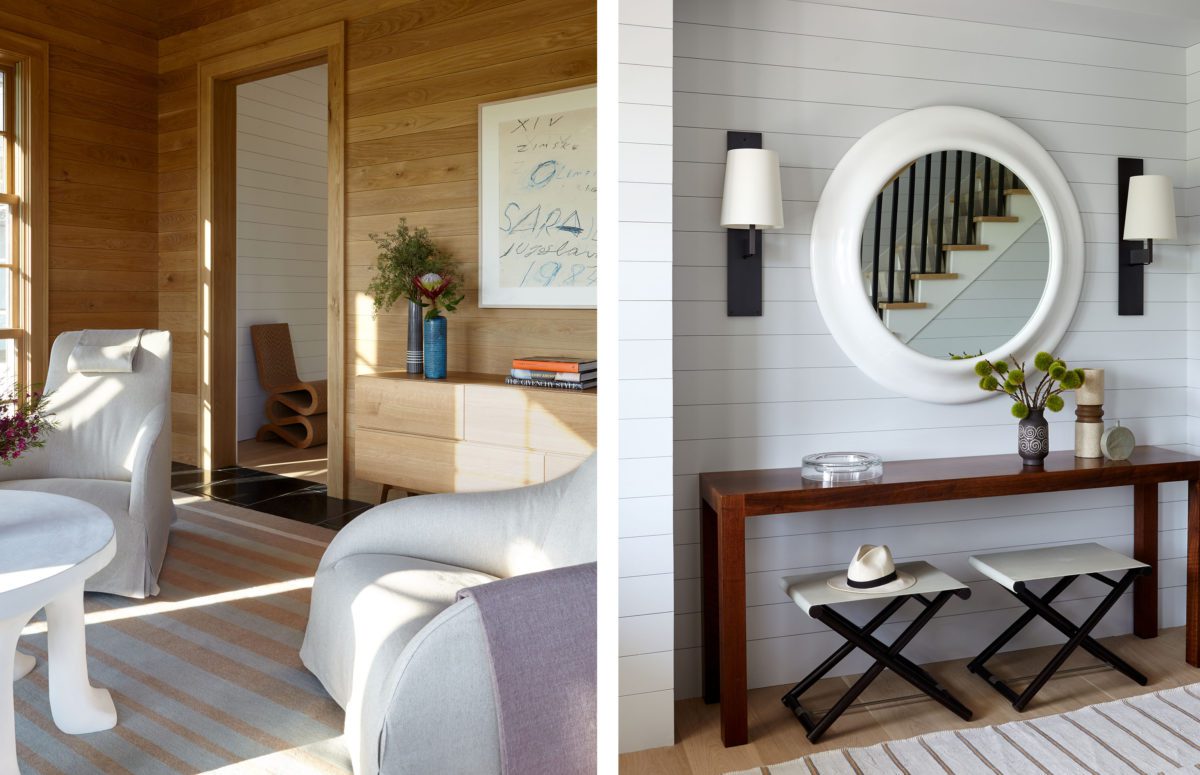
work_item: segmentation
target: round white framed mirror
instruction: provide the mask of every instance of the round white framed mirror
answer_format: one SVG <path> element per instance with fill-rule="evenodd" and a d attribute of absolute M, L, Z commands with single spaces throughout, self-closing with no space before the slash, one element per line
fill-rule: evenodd
<path fill-rule="evenodd" d="M 1080 296 L 1084 271 L 1083 233 L 1079 211 L 1067 181 L 1050 155 L 1023 129 L 987 111 L 955 106 L 914 109 L 884 122 L 863 136 L 842 158 L 828 180 L 815 213 L 811 237 L 811 273 L 817 304 L 836 342 L 855 364 L 874 381 L 911 398 L 938 403 L 964 403 L 985 398 L 970 360 L 952 360 L 947 355 L 980 352 L 991 359 L 1028 358 L 1039 350 L 1052 350 L 1066 332 Z"/>

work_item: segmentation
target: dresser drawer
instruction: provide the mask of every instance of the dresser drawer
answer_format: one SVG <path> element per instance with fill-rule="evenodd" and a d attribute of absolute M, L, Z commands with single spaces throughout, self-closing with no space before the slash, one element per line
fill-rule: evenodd
<path fill-rule="evenodd" d="M 360 428 L 355 443 L 356 474 L 360 479 L 394 485 L 420 492 L 480 491 L 512 488 L 545 481 L 546 462 L 544 453 Z"/>
<path fill-rule="evenodd" d="M 474 442 L 526 449 L 586 456 L 594 450 L 596 439 L 596 399 L 593 390 L 576 393 L 565 391 L 524 389 L 509 386 L 472 384 L 465 386 L 465 439 Z"/>
<path fill-rule="evenodd" d="M 464 384 L 367 376 L 359 376 L 355 384 L 356 423 L 361 428 L 402 431 L 406 433 L 449 439 L 464 439 Z"/>

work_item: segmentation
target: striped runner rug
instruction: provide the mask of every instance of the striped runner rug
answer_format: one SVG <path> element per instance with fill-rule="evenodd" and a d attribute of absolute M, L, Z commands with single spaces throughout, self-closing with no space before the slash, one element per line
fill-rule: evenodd
<path fill-rule="evenodd" d="M 333 531 L 220 503 L 187 496 L 177 496 L 179 520 L 173 529 L 160 581 L 161 595 L 144 601 L 101 594 L 86 594 L 87 640 L 91 681 L 111 691 L 119 717 L 113 730 L 78 736 L 64 735 L 53 724 L 48 703 L 45 628 L 39 617 L 26 628 L 18 648 L 38 658 L 36 671 L 14 684 L 18 754 L 22 775 L 225 773 L 234 774 L 342 775 L 351 769 L 341 738 L 343 713 L 299 661 L 298 653 L 307 619 L 313 574 Z"/>
<path fill-rule="evenodd" d="M 858 748 L 825 751 L 777 765 L 738 772 L 729 775 L 890 775 L 950 773 L 954 775 L 1025 775 L 1040 773 L 1044 775 L 1142 775 L 1200 768 L 1200 683 L 1086 707 L 1072 712 L 998 725 L 935 733 Z"/>

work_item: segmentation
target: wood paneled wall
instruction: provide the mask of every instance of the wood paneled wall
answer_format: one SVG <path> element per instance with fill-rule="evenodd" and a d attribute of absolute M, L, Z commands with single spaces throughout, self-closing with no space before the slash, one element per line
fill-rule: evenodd
<path fill-rule="evenodd" d="M 49 340 L 66 330 L 82 327 L 153 327 L 157 324 L 156 81 L 156 22 L 128 10 L 138 5 L 70 0 L 31 3 L 27 0 L 0 0 L 0 27 L 50 43 L 49 126 Z"/>
<path fill-rule="evenodd" d="M 595 352 L 595 312 L 590 310 L 479 309 L 476 304 L 477 260 L 477 112 L 479 103 L 594 83 L 595 79 L 595 1 L 591 0 L 309 0 L 182 2 L 172 5 L 173 16 L 158 20 L 167 36 L 159 40 L 158 177 L 159 324 L 175 333 L 174 422 L 176 459 L 193 459 L 196 445 L 196 64 L 200 60 L 340 20 L 346 21 L 347 59 L 347 376 L 379 368 L 403 368 L 406 319 L 404 309 L 372 318 L 370 300 L 363 294 L 377 250 L 368 235 L 393 228 L 400 217 L 426 228 L 462 262 L 469 298 L 450 319 L 450 369 L 500 373 L 514 356 L 538 350 L 587 355 Z M 346 453 L 353 457 L 352 439 Z"/>

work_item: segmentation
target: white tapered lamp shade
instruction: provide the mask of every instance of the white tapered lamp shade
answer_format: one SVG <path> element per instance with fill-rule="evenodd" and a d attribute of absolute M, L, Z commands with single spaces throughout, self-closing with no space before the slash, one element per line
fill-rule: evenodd
<path fill-rule="evenodd" d="M 1124 240 L 1144 240 L 1177 239 L 1177 232 L 1172 178 L 1162 175 L 1141 175 L 1130 177 L 1123 233 Z"/>
<path fill-rule="evenodd" d="M 743 148 L 729 150 L 727 155 L 721 216 L 721 226 L 734 229 L 765 228 L 782 228 L 784 224 L 780 177 L 779 158 L 776 152 L 764 149 Z"/>

